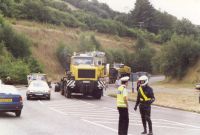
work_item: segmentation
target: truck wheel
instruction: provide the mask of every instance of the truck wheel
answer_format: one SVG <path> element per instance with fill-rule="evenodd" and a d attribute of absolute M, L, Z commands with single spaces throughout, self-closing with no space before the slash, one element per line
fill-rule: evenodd
<path fill-rule="evenodd" d="M 71 98 L 71 91 L 67 88 L 64 93 L 64 94 L 66 98 Z"/>
<path fill-rule="evenodd" d="M 15 111 L 15 113 L 16 117 L 20 117 L 21 115 L 21 110 L 17 110 L 19 111 Z"/>
<path fill-rule="evenodd" d="M 102 93 L 102 89 L 99 89 L 95 91 L 93 97 L 97 99 L 101 99 Z"/>
<path fill-rule="evenodd" d="M 30 98 L 27 94 L 27 100 L 30 100 Z"/>
<path fill-rule="evenodd" d="M 61 95 L 64 95 L 64 91 L 65 90 L 61 89 Z"/>
<path fill-rule="evenodd" d="M 60 91 L 59 86 L 60 85 L 56 85 L 55 88 L 55 92 L 59 92 Z"/>

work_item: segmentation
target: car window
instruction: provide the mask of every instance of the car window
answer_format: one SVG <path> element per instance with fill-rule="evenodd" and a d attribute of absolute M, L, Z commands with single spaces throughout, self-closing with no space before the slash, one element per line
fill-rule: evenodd
<path fill-rule="evenodd" d="M 43 82 L 32 82 L 30 86 L 33 87 L 48 87 L 47 83 Z"/>

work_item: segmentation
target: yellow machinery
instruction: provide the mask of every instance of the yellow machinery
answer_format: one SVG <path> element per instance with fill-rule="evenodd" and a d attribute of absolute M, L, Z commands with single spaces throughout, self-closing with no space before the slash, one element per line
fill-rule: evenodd
<path fill-rule="evenodd" d="M 118 72 L 118 75 L 121 77 L 126 76 L 130 76 L 131 72 L 131 68 L 130 67 L 125 65 L 121 63 L 114 63 L 113 66 Z"/>
<path fill-rule="evenodd" d="M 120 78 L 125 76 L 129 76 L 130 77 L 131 72 L 131 68 L 130 67 L 125 65 L 121 63 L 115 63 L 114 62 L 113 67 L 110 68 L 109 81 L 111 83 L 115 83 L 115 82 L 118 76 L 119 78 L 120 76 Z"/>
<path fill-rule="evenodd" d="M 104 77 L 108 74 L 108 70 L 106 70 L 105 59 L 105 54 L 104 52 L 100 52 L 94 51 L 95 52 L 79 53 L 74 53 L 74 54 L 71 58 L 70 67 L 70 71 L 67 71 L 66 76 L 67 74 L 67 78 L 66 83 L 64 88 L 63 93 L 67 98 L 71 98 L 71 94 L 74 93 L 81 93 L 85 96 L 90 95 L 97 99 L 100 99 L 102 95 L 103 91 L 103 90 L 105 87 L 105 81 Z"/>

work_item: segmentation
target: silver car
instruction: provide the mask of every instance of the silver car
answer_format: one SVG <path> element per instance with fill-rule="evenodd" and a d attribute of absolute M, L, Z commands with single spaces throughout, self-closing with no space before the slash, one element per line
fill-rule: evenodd
<path fill-rule="evenodd" d="M 46 81 L 38 80 L 34 80 L 33 82 L 32 80 L 30 84 L 29 84 L 27 92 L 26 91 L 27 100 L 29 100 L 33 98 L 44 98 L 50 100 L 51 95 L 51 91 Z"/>

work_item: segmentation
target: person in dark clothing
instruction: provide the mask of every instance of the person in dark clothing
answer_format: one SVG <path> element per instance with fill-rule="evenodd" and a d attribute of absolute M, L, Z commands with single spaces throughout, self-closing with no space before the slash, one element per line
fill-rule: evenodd
<path fill-rule="evenodd" d="M 146 134 L 147 132 L 147 128 L 146 123 L 148 123 L 149 131 L 148 135 L 153 135 L 152 125 L 151 116 L 151 104 L 155 101 L 154 92 L 153 94 L 153 89 L 149 86 L 148 85 L 148 77 L 146 76 L 142 76 L 138 79 L 139 83 L 138 92 L 137 99 L 134 109 L 136 111 L 139 104 L 139 106 L 140 112 L 143 126 L 144 130 L 141 134 Z"/>

